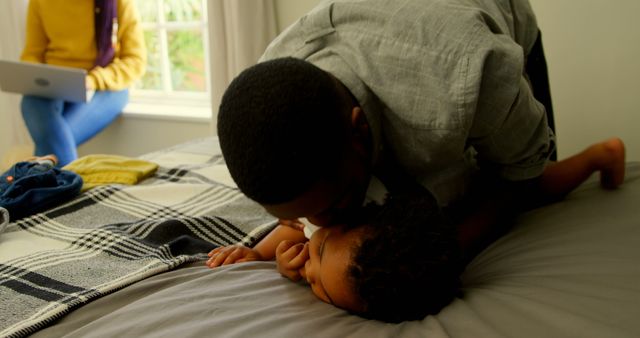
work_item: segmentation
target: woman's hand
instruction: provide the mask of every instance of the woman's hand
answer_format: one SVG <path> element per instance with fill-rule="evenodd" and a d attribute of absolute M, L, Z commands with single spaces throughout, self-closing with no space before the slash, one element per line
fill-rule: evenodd
<path fill-rule="evenodd" d="M 242 245 L 230 245 L 232 246 L 219 247 L 211 251 L 208 255 L 210 257 L 205 264 L 210 268 L 214 268 L 219 266 L 251 261 L 260 261 L 264 260 L 261 254 L 255 250 Z"/>
<path fill-rule="evenodd" d="M 276 249 L 276 262 L 278 271 L 284 276 L 293 281 L 297 281 L 301 279 L 300 269 L 304 267 L 305 263 L 309 259 L 308 242 L 302 243 L 297 243 L 293 241 L 286 240 L 281 242 L 280 242 Z"/>
<path fill-rule="evenodd" d="M 92 78 L 90 76 L 86 76 L 85 79 L 86 89 L 87 91 L 91 91 L 95 90 L 94 82 Z"/>

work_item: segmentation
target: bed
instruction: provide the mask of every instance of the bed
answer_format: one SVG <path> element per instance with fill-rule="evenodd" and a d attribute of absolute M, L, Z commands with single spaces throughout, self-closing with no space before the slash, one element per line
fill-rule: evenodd
<path fill-rule="evenodd" d="M 161 165 L 154 176 L 135 186 L 112 185 L 95 188 L 58 207 L 11 224 L 0 238 L 0 336 L 65 337 L 256 337 L 640 337 L 640 163 L 627 163 L 627 179 L 621 188 L 610 192 L 599 188 L 595 175 L 561 202 L 530 211 L 520 217 L 511 231 L 484 250 L 468 265 L 462 276 L 464 294 L 438 314 L 419 321 L 390 324 L 362 319 L 317 300 L 304 283 L 293 283 L 276 273 L 274 262 L 253 262 L 210 269 L 203 266 L 205 254 L 212 246 L 239 242 L 252 245 L 275 225 L 274 219 L 237 191 L 224 165 L 216 138 L 203 138 L 142 157 Z"/>

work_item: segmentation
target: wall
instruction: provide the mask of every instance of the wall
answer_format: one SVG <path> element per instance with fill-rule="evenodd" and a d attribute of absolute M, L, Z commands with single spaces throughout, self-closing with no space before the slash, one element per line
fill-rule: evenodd
<path fill-rule="evenodd" d="M 561 1 L 531 0 L 542 31 L 549 67 L 552 96 L 558 131 L 559 155 L 563 157 L 578 151 L 590 143 L 616 135 L 621 136 L 627 145 L 627 159 L 640 161 L 640 98 L 639 94 L 640 64 L 640 25 L 636 15 L 640 12 L 640 3 L 636 0 L 618 0 L 614 2 L 595 0 L 567 0 Z"/>
<path fill-rule="evenodd" d="M 292 23 L 298 18 L 303 15 L 321 1 L 317 0 L 276 0 L 275 2 L 277 15 L 278 29 L 280 31 L 282 31 L 288 26 Z"/>
<path fill-rule="evenodd" d="M 128 156 L 137 156 L 165 148 L 194 139 L 212 135 L 209 122 L 155 118 L 128 115 L 120 117 L 100 134 L 78 148 L 78 152 L 80 156 L 97 153 L 110 154 L 118 154 Z"/>
<path fill-rule="evenodd" d="M 31 154 L 29 143 L 30 139 L 22 121 L 22 117 L 19 109 L 21 96 L 16 94 L 0 92 L 0 172 L 7 168 L 17 160 L 24 158 L 23 154 Z M 15 60 L 19 58 L 24 42 L 25 34 L 24 30 L 27 4 L 25 0 L 6 0 L 2 2 L 0 13 L 0 59 Z"/>

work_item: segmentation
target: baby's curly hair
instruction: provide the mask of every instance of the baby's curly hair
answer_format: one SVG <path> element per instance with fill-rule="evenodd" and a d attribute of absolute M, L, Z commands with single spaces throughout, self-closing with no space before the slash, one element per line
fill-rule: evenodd
<path fill-rule="evenodd" d="M 354 249 L 351 264 L 347 271 L 347 277 L 361 303 L 363 311 L 358 314 L 364 317 L 393 323 L 409 320 L 419 320 L 430 314 L 436 314 L 459 294 L 460 284 L 460 257 L 455 228 L 447 222 L 434 197 L 423 188 L 416 191 L 388 196 L 383 206 L 371 204 L 365 207 L 362 213 L 364 220 L 363 239 Z"/>

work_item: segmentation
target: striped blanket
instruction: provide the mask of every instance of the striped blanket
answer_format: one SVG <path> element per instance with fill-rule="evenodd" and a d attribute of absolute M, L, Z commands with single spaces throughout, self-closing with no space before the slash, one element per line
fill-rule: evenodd
<path fill-rule="evenodd" d="M 192 142 L 142 157 L 159 164 L 160 168 L 153 177 L 135 186 L 110 185 L 89 190 L 68 203 L 10 224 L 0 238 L 0 336 L 22 337 L 46 326 L 79 306 L 150 276 L 170 270 L 184 263 L 204 259 L 207 252 L 216 246 L 240 242 L 250 246 L 274 226 L 275 220 L 237 190 L 227 171 L 216 138 L 209 138 Z"/>

